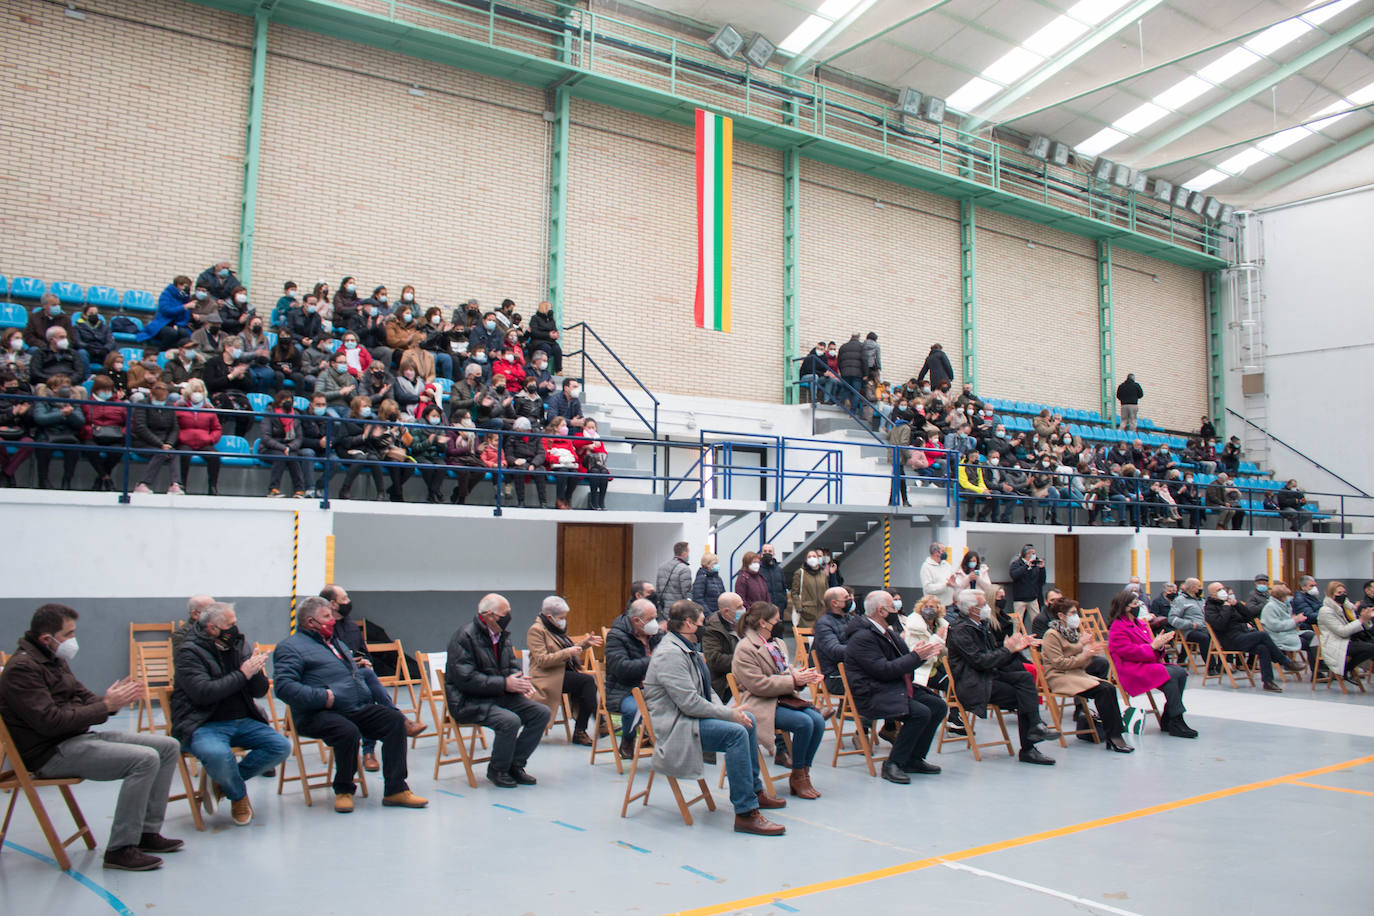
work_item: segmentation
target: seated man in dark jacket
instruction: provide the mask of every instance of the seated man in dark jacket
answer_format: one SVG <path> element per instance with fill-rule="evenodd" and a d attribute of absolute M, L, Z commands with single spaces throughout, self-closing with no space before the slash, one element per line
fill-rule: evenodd
<path fill-rule="evenodd" d="M 663 638 L 654 601 L 636 598 L 607 632 L 605 650 L 606 662 L 605 683 L 607 710 L 621 712 L 622 738 L 619 751 L 621 758 L 630 759 L 634 749 L 634 734 L 639 712 L 632 694 L 633 689 L 642 686 L 653 650 Z"/>
<path fill-rule="evenodd" d="M 1043 754 L 1034 746 L 1037 742 L 1058 739 L 1059 733 L 1045 726 L 1039 718 L 1039 695 L 1033 678 L 1021 663 L 1019 653 L 1037 641 L 1023 634 L 1012 634 L 1003 639 L 988 626 L 992 611 L 980 590 L 969 589 L 959 592 L 956 601 L 960 614 L 950 625 L 946 639 L 951 673 L 959 702 L 966 711 L 985 719 L 989 702 L 1016 712 L 1020 744 L 1019 759 L 1023 762 L 1053 766 L 1054 760 Z"/>
<path fill-rule="evenodd" d="M 489 781 L 502 788 L 536 784 L 536 779 L 524 769 L 541 739 L 552 714 L 549 707 L 532 699 L 535 691 L 529 679 L 522 674 L 520 663 L 516 661 L 507 630 L 511 615 L 509 601 L 499 594 L 491 593 L 479 600 L 475 619 L 455 632 L 448 645 L 445 687 L 450 716 L 460 724 L 478 724 L 491 728 L 495 733 L 486 775 Z"/>
<path fill-rule="evenodd" d="M 712 689 L 720 700 L 728 703 L 732 697 L 727 678 L 732 669 L 734 652 L 740 640 L 735 623 L 745 610 L 744 600 L 735 592 L 725 592 L 718 596 L 716 613 L 709 616 L 700 631 L 699 640 L 703 656 L 711 676 Z"/>
<path fill-rule="evenodd" d="M 174 739 L 161 735 L 91 730 L 123 707 L 144 697 L 145 686 L 130 677 L 116 682 L 99 698 L 78 681 L 67 664 L 77 653 L 76 611 L 60 604 L 44 604 L 33 613 L 30 626 L 0 676 L 0 715 L 9 731 L 16 752 L 34 777 L 51 779 L 73 777 L 99 781 L 122 780 L 103 863 L 106 869 L 147 870 L 158 868 L 163 860 L 149 853 L 171 852 L 182 847 L 183 841 L 160 836 L 172 778 L 177 772 L 180 748 Z"/>
<path fill-rule="evenodd" d="M 1213 582 L 1207 586 L 1208 597 L 1204 606 L 1205 619 L 1223 648 L 1228 650 L 1241 651 L 1257 656 L 1264 690 L 1271 692 L 1283 692 L 1282 687 L 1275 681 L 1272 666 L 1275 661 L 1291 672 L 1301 670 L 1301 664 L 1285 655 L 1274 643 L 1269 634 L 1255 628 L 1253 621 L 1259 617 L 1259 610 L 1252 612 L 1219 582 Z"/>
<path fill-rule="evenodd" d="M 939 774 L 940 767 L 926 762 L 925 757 L 940 725 L 944 721 L 947 706 L 930 688 L 913 683 L 912 673 L 927 659 L 939 653 L 943 647 L 936 641 L 927 641 L 908 651 L 901 635 L 888 624 L 896 619 L 894 600 L 888 591 L 869 592 L 864 601 L 866 623 L 856 628 L 845 645 L 844 662 L 857 713 L 869 721 L 880 718 L 901 723 L 889 756 L 882 766 L 882 778 L 898 784 L 910 783 L 908 773 Z"/>
<path fill-rule="evenodd" d="M 234 605 L 216 602 L 203 609 L 196 621 L 186 625 L 190 632 L 175 655 L 176 680 L 171 700 L 171 734 L 204 765 L 214 783 L 209 804 L 221 793 L 230 800 L 232 821 L 241 827 L 250 824 L 254 812 L 246 792 L 245 781 L 280 764 L 291 751 L 291 743 L 268 724 L 267 718 L 255 701 L 266 695 L 269 685 L 263 670 L 268 659 L 266 652 L 252 652 L 238 629 Z M 249 752 L 240 760 L 233 749 L 243 748 Z"/>
<path fill-rule="evenodd" d="M 314 595 L 303 600 L 297 609 L 298 631 L 278 644 L 273 656 L 275 694 L 290 707 L 295 726 L 301 735 L 321 739 L 334 750 L 335 811 L 346 814 L 353 810 L 359 742 L 364 735 L 381 740 L 383 748 L 384 805 L 417 808 L 427 806 L 427 800 L 412 793 L 407 784 L 407 750 L 406 719 L 397 709 L 376 703 L 349 648 L 334 636 L 335 617 L 329 601 Z"/>
<path fill-rule="evenodd" d="M 849 607 L 850 598 L 847 590 L 839 586 L 829 589 L 823 594 L 824 612 L 818 618 L 814 628 L 812 646 L 815 652 L 819 669 L 824 678 L 827 690 L 833 695 L 842 696 L 843 686 L 838 673 L 837 664 L 844 661 L 845 646 L 855 627 L 850 625 L 860 618 L 851 615 Z"/>

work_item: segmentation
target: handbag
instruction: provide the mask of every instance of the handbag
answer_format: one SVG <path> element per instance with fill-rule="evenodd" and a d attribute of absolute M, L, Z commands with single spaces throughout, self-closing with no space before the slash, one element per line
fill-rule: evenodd
<path fill-rule="evenodd" d="M 93 441 L 99 445 L 113 445 L 122 443 L 125 437 L 125 432 L 122 427 L 110 426 L 95 426 L 92 431 Z"/>
<path fill-rule="evenodd" d="M 811 703 L 802 698 L 795 695 L 778 697 L 777 701 L 778 705 L 793 710 L 806 710 L 815 708 Z"/>

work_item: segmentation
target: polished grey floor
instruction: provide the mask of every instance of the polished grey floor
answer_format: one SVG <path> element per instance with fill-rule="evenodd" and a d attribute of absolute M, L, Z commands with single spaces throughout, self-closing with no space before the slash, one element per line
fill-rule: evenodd
<path fill-rule="evenodd" d="M 717 812 L 696 806 L 697 824 L 683 826 L 666 785 L 656 782 L 650 803 L 617 817 L 625 783 L 607 757 L 595 766 L 557 730 L 530 762 L 538 787 L 500 791 L 484 781 L 470 789 L 457 764 L 432 780 L 433 739 L 410 752 L 412 787 L 432 800 L 427 811 L 382 808 L 376 793 L 348 817 L 333 813 L 328 792 L 307 809 L 297 788 L 277 797 L 274 781 L 258 780 L 250 788 L 258 815 L 251 827 L 234 827 L 223 810 L 196 834 L 184 801 L 171 805 L 165 832 L 188 841 L 157 873 L 104 872 L 99 865 L 116 787 L 86 782 L 76 790 L 102 847 L 73 852 L 73 874 L 58 872 L 22 799 L 0 860 L 0 913 L 350 913 L 373 912 L 511 914 L 657 913 L 720 907 L 712 912 L 849 913 L 905 901 L 904 910 L 969 906 L 1021 913 L 1215 911 L 1286 913 L 1310 904 L 1332 913 L 1368 909 L 1368 825 L 1374 812 L 1374 695 L 1347 697 L 1291 686 L 1283 697 L 1214 687 L 1191 690 L 1196 742 L 1164 737 L 1149 723 L 1134 754 L 1122 757 L 1080 742 L 1041 745 L 1059 765 L 1035 768 L 995 753 L 976 764 L 965 750 L 940 755 L 945 773 L 902 787 L 869 777 L 859 756 L 831 768 L 828 736 L 812 774 L 823 799 L 791 802 L 776 814 L 789 830 L 781 839 L 734 835 L 726 790 L 716 791 Z M 1363 758 L 1369 761 L 1292 783 L 1276 783 L 1110 823 L 1082 824 Z M 61 803 L 52 793 L 49 808 L 63 830 Z"/>

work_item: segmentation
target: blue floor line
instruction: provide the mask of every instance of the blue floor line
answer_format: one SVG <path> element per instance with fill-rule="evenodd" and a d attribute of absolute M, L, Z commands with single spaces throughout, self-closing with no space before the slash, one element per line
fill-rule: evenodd
<path fill-rule="evenodd" d="M 105 888 L 82 873 L 73 869 L 65 874 L 91 891 L 106 902 L 116 912 L 124 916 L 134 916 L 134 912 L 117 897 Z M 58 864 L 53 858 L 6 839 L 4 845 L 21 853 L 32 857 L 57 868 Z"/>
<path fill-rule="evenodd" d="M 492 803 L 493 807 L 501 808 L 507 810 L 517 813 L 525 813 L 522 809 L 499 803 Z"/>
<path fill-rule="evenodd" d="M 680 867 L 684 870 L 704 878 L 712 881 L 716 881 L 720 880 L 716 876 L 686 864 Z"/>
<path fill-rule="evenodd" d="M 455 797 L 463 798 L 466 797 L 462 794 L 443 789 L 437 789 L 438 792 Z"/>
<path fill-rule="evenodd" d="M 586 828 L 581 827 L 564 822 L 560 820 L 553 820 L 552 823 L 575 831 L 586 832 Z"/>
<path fill-rule="evenodd" d="M 650 850 L 622 841 L 616 841 L 618 845 L 643 854 L 649 854 Z"/>
<path fill-rule="evenodd" d="M 777 908 L 784 911 L 793 913 L 800 912 L 800 910 L 784 903 L 779 900 L 775 900 L 772 905 Z"/>

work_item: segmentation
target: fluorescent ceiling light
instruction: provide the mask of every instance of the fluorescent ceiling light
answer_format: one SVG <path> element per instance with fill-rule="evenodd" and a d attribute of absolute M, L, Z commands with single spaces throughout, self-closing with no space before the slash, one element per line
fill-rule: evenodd
<path fill-rule="evenodd" d="M 1309 127 L 1297 126 L 1269 137 L 1259 142 L 1256 147 L 1271 156 L 1313 135 Z"/>
<path fill-rule="evenodd" d="M 1090 25 L 1096 25 L 1126 4 L 1127 0 L 1081 0 L 1067 11 L 1067 15 Z"/>
<path fill-rule="evenodd" d="M 1089 30 L 1089 26 L 1065 15 L 1061 15 L 1027 39 L 1023 44 L 1026 49 L 1045 57 L 1049 57 Z"/>
<path fill-rule="evenodd" d="M 1198 76 L 1214 84 L 1220 84 L 1251 66 L 1261 61 L 1260 56 L 1242 46 L 1231 51 L 1211 64 L 1198 71 Z"/>
<path fill-rule="evenodd" d="M 1194 191 L 1203 191 L 1228 178 L 1227 174 L 1215 169 L 1211 169 L 1199 175 L 1182 186 L 1185 188 Z"/>
<path fill-rule="evenodd" d="M 1348 96 L 1348 100 L 1355 106 L 1365 105 L 1374 102 L 1374 82 L 1352 93 Z"/>
<path fill-rule="evenodd" d="M 965 113 L 969 112 L 1000 91 L 1002 87 L 981 77 L 974 77 L 953 93 L 946 98 L 947 107 Z"/>
<path fill-rule="evenodd" d="M 779 44 L 779 49 L 787 53 L 795 55 L 800 52 L 823 34 L 830 25 L 832 21 L 817 15 L 810 15 Z"/>
<path fill-rule="evenodd" d="M 1338 2 L 1331 3 L 1321 8 L 1302 14 L 1302 18 L 1306 20 L 1315 26 L 1319 25 L 1361 2 L 1361 0 L 1338 0 Z"/>
<path fill-rule="evenodd" d="M 1110 127 L 1101 130 L 1076 146 L 1075 150 L 1083 156 L 1096 156 L 1120 142 L 1126 138 L 1127 134 Z"/>
<path fill-rule="evenodd" d="M 827 0 L 817 9 L 816 14 L 834 21 L 838 20 L 857 7 L 862 0 Z"/>
<path fill-rule="evenodd" d="M 1009 51 L 983 71 L 982 77 L 1006 86 L 1034 68 L 1043 61 L 1043 57 L 1019 46 Z"/>
<path fill-rule="evenodd" d="M 1163 92 L 1154 97 L 1153 102 L 1159 106 L 1172 111 L 1176 111 L 1214 87 L 1197 76 L 1190 75 Z"/>
<path fill-rule="evenodd" d="M 1244 47 L 1260 55 L 1268 55 L 1313 29 L 1313 27 L 1300 18 L 1294 18 L 1279 23 L 1267 29 L 1245 43 Z"/>
<path fill-rule="evenodd" d="M 1217 168 L 1234 176 L 1239 175 L 1251 166 L 1269 157 L 1268 153 L 1256 147 L 1252 147 L 1234 155 L 1218 164 Z"/>
<path fill-rule="evenodd" d="M 1128 134 L 1135 134 L 1169 114 L 1169 110 L 1152 102 L 1147 102 L 1113 122 L 1113 127 Z"/>

